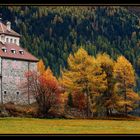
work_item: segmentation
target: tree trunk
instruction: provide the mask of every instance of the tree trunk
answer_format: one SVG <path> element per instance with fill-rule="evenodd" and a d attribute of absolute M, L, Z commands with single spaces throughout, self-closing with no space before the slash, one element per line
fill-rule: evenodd
<path fill-rule="evenodd" d="M 109 112 L 110 116 L 112 116 L 112 109 L 108 109 L 110 110 L 110 114 Z"/>
<path fill-rule="evenodd" d="M 126 84 L 124 79 L 124 98 L 125 102 L 127 99 L 126 88 Z M 124 110 L 124 115 L 127 116 L 127 105 L 125 103 Z"/>
<path fill-rule="evenodd" d="M 126 103 L 124 107 L 125 115 L 126 117 L 127 115 L 127 105 Z M 126 88 L 125 90 L 125 94 L 124 92 L 125 96 L 124 94 L 125 98 L 124 96 L 126 102 L 127 98 L 126 93 Z"/>
<path fill-rule="evenodd" d="M 110 109 L 106 108 L 106 115 L 109 116 L 110 114 L 109 115 L 109 110 Z"/>
<path fill-rule="evenodd" d="M 87 119 L 89 116 L 89 96 L 87 91 Z"/>
<path fill-rule="evenodd" d="M 92 118 L 93 116 L 93 111 L 92 113 Z"/>

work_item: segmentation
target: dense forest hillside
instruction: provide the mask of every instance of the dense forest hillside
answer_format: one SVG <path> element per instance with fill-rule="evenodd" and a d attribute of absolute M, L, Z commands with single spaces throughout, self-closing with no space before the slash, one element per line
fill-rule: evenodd
<path fill-rule="evenodd" d="M 133 13 L 140 17 L 140 7 L 138 6 L 128 6 L 127 9 Z"/>
<path fill-rule="evenodd" d="M 133 65 L 139 78 L 140 75 L 140 20 L 138 16 L 133 13 L 130 9 L 123 7 L 114 7 L 110 6 L 106 7 L 95 7 L 61 6 L 43 6 L 21 6 L 23 7 L 15 6 L 1 6 L 0 10 L 2 14 L 3 22 L 7 22 L 5 21 L 8 20 L 12 22 L 12 28 L 21 34 L 22 34 L 21 45 L 26 48 L 36 56 L 43 59 L 46 65 L 50 67 L 56 76 L 58 76 L 60 72 L 60 67 L 66 67 L 67 63 L 66 61 L 70 53 L 76 52 L 81 45 L 86 47 L 84 47 L 90 54 L 95 56 L 99 52 L 105 52 L 110 55 L 111 55 L 113 59 L 116 59 L 118 55 L 124 55 Z"/>

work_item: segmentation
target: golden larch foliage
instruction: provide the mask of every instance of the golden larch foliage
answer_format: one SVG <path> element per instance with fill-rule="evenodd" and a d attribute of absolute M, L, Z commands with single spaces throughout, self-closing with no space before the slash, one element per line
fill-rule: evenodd
<path fill-rule="evenodd" d="M 106 74 L 102 72 L 102 70 L 100 66 L 95 60 L 95 58 L 89 55 L 88 54 L 83 48 L 80 48 L 74 55 L 70 54 L 68 58 L 68 69 L 66 70 L 61 71 L 62 73 L 62 77 L 60 81 L 61 83 L 69 92 L 76 91 L 76 92 L 86 94 L 87 98 L 88 98 L 87 103 L 88 105 L 90 101 L 88 101 L 93 99 L 94 98 L 90 98 L 90 94 L 95 95 L 95 96 L 98 95 L 106 89 L 106 78 L 105 80 Z M 91 110 L 92 112 L 92 107 Z"/>
<path fill-rule="evenodd" d="M 45 66 L 42 59 L 37 63 L 37 69 L 40 74 L 43 74 L 45 71 Z"/>
<path fill-rule="evenodd" d="M 114 104 L 116 100 L 116 96 L 114 94 L 113 90 L 114 86 L 114 82 L 112 81 L 114 81 L 113 74 L 114 61 L 112 60 L 108 54 L 104 53 L 100 54 L 102 53 L 98 54 L 97 53 L 96 59 L 97 63 L 99 63 L 101 67 L 103 72 L 105 72 L 106 76 L 107 83 L 107 87 L 105 91 L 102 95 L 99 100 L 100 100 L 101 104 L 100 108 L 106 108 L 104 109 L 105 113 L 108 113 L 105 115 L 111 115 L 112 111 L 113 107 L 114 108 L 113 104 Z"/>
<path fill-rule="evenodd" d="M 139 98 L 138 94 L 134 92 L 135 82 L 135 72 L 132 65 L 125 57 L 121 56 L 119 57 L 118 57 L 117 61 L 114 66 L 114 77 L 116 81 L 115 87 L 114 90 L 116 94 L 119 97 L 117 103 L 117 107 L 118 105 L 117 109 L 124 112 L 126 116 L 128 112 L 128 111 L 132 110 L 135 105 L 137 100 L 138 102 Z"/>

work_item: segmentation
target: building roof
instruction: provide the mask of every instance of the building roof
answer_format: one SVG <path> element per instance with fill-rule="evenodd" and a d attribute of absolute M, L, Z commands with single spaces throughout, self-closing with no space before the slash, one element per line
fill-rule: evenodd
<path fill-rule="evenodd" d="M 4 25 L 0 20 L 0 34 L 4 34 L 12 36 L 20 37 L 21 35 L 14 31 L 15 30 L 10 29 L 10 32 L 7 28 L 6 25 Z"/>
<path fill-rule="evenodd" d="M 6 43 L 4 44 L 0 43 L 0 57 L 4 58 L 15 59 L 24 60 L 36 62 L 39 60 L 34 56 L 21 47 L 13 43 Z M 17 52 L 15 54 L 11 52 L 13 51 L 10 50 L 14 50 Z M 5 49 L 8 51 L 5 52 L 1 49 Z M 20 53 L 20 51 L 22 51 L 23 49 L 23 54 Z"/>

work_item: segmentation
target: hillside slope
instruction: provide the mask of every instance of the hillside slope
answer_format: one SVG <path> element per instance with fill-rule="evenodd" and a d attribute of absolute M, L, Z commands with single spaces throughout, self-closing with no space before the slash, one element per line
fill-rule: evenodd
<path fill-rule="evenodd" d="M 140 7 L 138 6 L 130 6 L 126 7 L 130 12 L 140 17 Z"/>
<path fill-rule="evenodd" d="M 60 71 L 60 67 L 66 67 L 67 63 L 66 61 L 69 53 L 75 52 L 82 44 L 90 55 L 95 55 L 99 52 L 105 52 L 112 56 L 115 60 L 118 55 L 124 55 L 133 65 L 138 75 L 140 76 L 140 20 L 131 10 L 124 7 L 115 7 L 111 6 L 105 7 L 94 7 L 62 6 L 47 6 L 49 7 L 37 6 L 7 7 L 1 6 L 0 10 L 3 16 L 3 21 L 8 20 L 12 21 L 12 28 L 14 29 L 22 35 L 21 43 L 23 47 L 28 49 L 32 53 L 39 58 L 42 58 L 47 66 L 50 66 L 54 73 L 58 76 Z"/>

